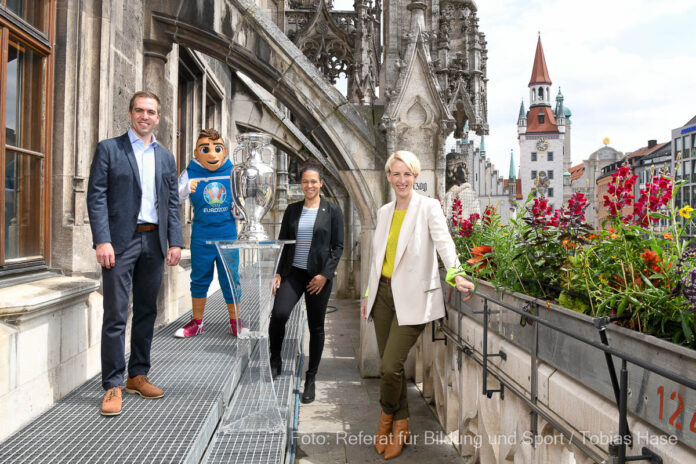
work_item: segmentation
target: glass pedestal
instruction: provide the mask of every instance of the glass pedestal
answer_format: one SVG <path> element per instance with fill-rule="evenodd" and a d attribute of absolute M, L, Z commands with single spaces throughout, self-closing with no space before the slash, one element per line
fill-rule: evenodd
<path fill-rule="evenodd" d="M 241 406 L 234 409 L 228 408 L 222 420 L 221 427 L 224 433 L 245 432 L 284 432 L 286 428 L 281 415 L 273 383 L 270 365 L 268 330 L 273 303 L 272 285 L 278 263 L 283 246 L 294 241 L 210 241 L 215 244 L 223 261 L 237 309 L 238 356 L 246 356 L 248 360 L 247 373 L 241 377 L 240 382 L 250 383 L 242 391 L 251 392 L 243 402 L 236 402 Z"/>

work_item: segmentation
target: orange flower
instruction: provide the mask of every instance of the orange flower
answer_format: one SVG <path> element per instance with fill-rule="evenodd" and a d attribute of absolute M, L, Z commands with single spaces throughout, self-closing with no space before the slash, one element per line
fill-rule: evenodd
<path fill-rule="evenodd" d="M 562 239 L 562 247 L 565 249 L 572 249 L 577 247 L 577 244 L 573 243 L 568 239 L 564 239 L 563 241 Z"/>
<path fill-rule="evenodd" d="M 587 240 L 591 240 L 599 237 L 598 236 L 598 235 L 594 233 L 586 237 Z"/>
<path fill-rule="evenodd" d="M 609 233 L 614 233 L 618 231 L 614 228 L 610 227 L 606 229 L 608 230 L 607 231 L 611 232 Z"/>
<path fill-rule="evenodd" d="M 650 249 L 646 249 L 645 252 L 644 252 L 640 255 L 643 261 L 644 261 L 649 265 L 655 264 L 661 261 L 659 257 L 655 252 Z"/>
<path fill-rule="evenodd" d="M 467 263 L 474 265 L 474 270 L 480 271 L 486 268 L 489 263 L 488 254 L 492 253 L 492 247 L 485 245 L 483 246 L 479 246 L 472 248 L 471 253 L 474 256 L 468 260 L 467 259 Z"/>
<path fill-rule="evenodd" d="M 614 233 L 613 232 L 610 236 L 611 239 L 614 240 L 620 237 L 618 236 L 620 235 L 618 235 Z"/>
<path fill-rule="evenodd" d="M 668 240 L 672 240 L 674 239 L 672 234 L 668 232 L 665 232 L 663 235 L 664 238 Z"/>

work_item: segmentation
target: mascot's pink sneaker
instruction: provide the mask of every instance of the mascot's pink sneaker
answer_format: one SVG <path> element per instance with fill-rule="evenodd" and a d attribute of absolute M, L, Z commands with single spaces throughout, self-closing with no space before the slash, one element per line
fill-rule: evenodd
<path fill-rule="evenodd" d="M 237 337 L 239 333 L 241 333 L 246 330 L 249 331 L 243 323 L 241 319 L 230 319 L 230 322 L 229 333 L 236 337 Z"/>
<path fill-rule="evenodd" d="M 202 320 L 198 321 L 193 319 L 182 328 L 178 329 L 175 333 L 174 336 L 178 338 L 187 338 L 195 336 L 203 333 L 205 329 L 203 325 Z"/>

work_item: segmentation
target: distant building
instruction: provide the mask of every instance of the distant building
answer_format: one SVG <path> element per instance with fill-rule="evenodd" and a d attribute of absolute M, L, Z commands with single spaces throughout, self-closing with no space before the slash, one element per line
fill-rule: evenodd
<path fill-rule="evenodd" d="M 655 140 L 649 140 L 647 145 L 628 153 L 624 156 L 612 148 L 604 147 L 614 153 L 602 152 L 602 148 L 591 155 L 599 154 L 599 163 L 603 156 L 605 161 L 612 156 L 620 156 L 617 160 L 602 167 L 596 181 L 596 193 L 595 197 L 596 215 L 594 225 L 598 228 L 602 226 L 602 221 L 609 216 L 608 210 L 604 205 L 604 200 L 612 174 L 622 165 L 626 162 L 631 166 L 633 173 L 639 175 L 634 188 L 634 195 L 636 200 L 640 197 L 640 192 L 651 179 L 651 172 L 657 173 L 662 168 L 670 169 L 670 142 L 659 143 Z M 627 215 L 633 213 L 633 202 L 632 204 L 622 210 L 622 215 Z"/>
<path fill-rule="evenodd" d="M 602 176 L 602 169 L 617 162 L 623 158 L 623 153 L 609 146 L 605 145 L 594 152 L 584 161 L 576 166 L 572 166 L 564 175 L 566 190 L 570 191 L 563 196 L 569 196 L 578 192 L 584 193 L 588 199 L 589 205 L 585 212 L 587 222 L 598 228 L 601 224 L 597 221 L 599 204 L 597 200 L 596 185 L 597 187 L 597 179 Z"/>
<path fill-rule="evenodd" d="M 561 208 L 564 201 L 564 174 L 570 167 L 570 110 L 565 108 L 560 88 L 557 96 L 555 110 L 551 106 L 551 80 L 549 76 L 541 41 L 539 36 L 537 45 L 531 78 L 529 84 L 530 106 L 528 111 L 524 111 L 524 101 L 521 105 L 518 120 L 518 136 L 520 148 L 520 164 L 521 194 L 524 199 L 531 193 L 548 198 L 553 207 Z"/>
<path fill-rule="evenodd" d="M 695 116 L 683 126 L 672 130 L 671 135 L 672 141 L 671 145 L 672 149 L 672 165 L 676 178 L 686 181 L 679 191 L 675 200 L 675 203 L 678 208 L 688 205 L 696 209 L 696 116 Z M 696 237 L 696 226 L 692 223 L 690 227 L 685 234 L 693 241 Z M 677 161 L 678 155 L 680 159 Z"/>
<path fill-rule="evenodd" d="M 510 217 L 516 214 L 518 202 L 522 200 L 520 180 L 516 178 L 514 155 L 512 150 L 510 156 L 510 167 L 507 178 L 500 175 L 499 171 L 486 156 L 485 139 L 482 135 L 479 148 L 474 148 L 474 141 L 469 141 L 468 137 L 457 141 L 454 149 L 446 156 L 447 168 L 447 193 L 455 187 L 461 186 L 465 182 L 470 184 L 478 199 L 482 211 L 489 205 L 494 206 L 500 215 L 502 222 L 507 223 Z"/>

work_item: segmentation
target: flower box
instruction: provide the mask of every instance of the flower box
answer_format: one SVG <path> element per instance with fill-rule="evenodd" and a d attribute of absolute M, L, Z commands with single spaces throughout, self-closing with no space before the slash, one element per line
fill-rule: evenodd
<path fill-rule="evenodd" d="M 528 323 L 522 326 L 520 315 L 489 301 L 489 329 L 531 354 L 534 340 L 535 325 L 537 325 L 537 358 L 561 371 L 612 402 L 615 400 L 604 352 L 598 349 L 543 325 Z M 652 425 L 668 435 L 674 435 L 689 448 L 696 449 L 696 392 L 662 376 L 628 363 L 628 412 Z M 483 315 L 473 313 L 483 309 L 483 296 L 519 308 L 529 307 L 550 324 L 588 339 L 600 342 L 599 330 L 593 325 L 593 318 L 581 313 L 519 293 L 497 288 L 488 282 L 479 281 L 476 295 L 467 302 L 462 302 L 458 292 L 444 291 L 447 304 L 483 324 Z M 687 379 L 696 379 L 696 351 L 638 332 L 610 324 L 606 329 L 609 345 L 616 349 L 673 372 Z M 614 356 L 614 362 L 618 377 L 622 361 Z M 442 280 L 443 289 L 450 287 Z M 504 360 L 500 366 L 504 370 Z"/>

